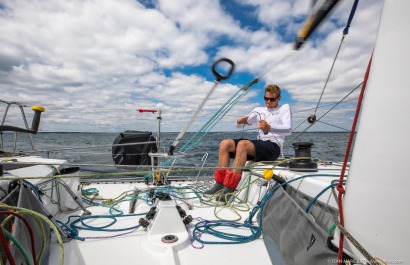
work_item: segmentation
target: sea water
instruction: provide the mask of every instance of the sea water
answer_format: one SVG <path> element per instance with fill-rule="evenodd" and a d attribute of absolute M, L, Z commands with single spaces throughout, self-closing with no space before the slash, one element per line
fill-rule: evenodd
<path fill-rule="evenodd" d="M 58 159 L 64 159 L 73 164 L 103 164 L 114 165 L 112 155 L 112 144 L 119 133 L 86 133 L 78 132 L 74 133 L 70 132 L 40 132 L 32 136 L 37 155 Z M 202 166 L 213 167 L 217 165 L 219 144 L 221 140 L 229 138 L 239 138 L 256 139 L 256 132 L 211 132 L 206 135 L 198 144 L 187 152 L 187 157 L 178 158 L 179 165 Z M 343 161 L 349 136 L 348 132 L 306 132 L 293 141 L 296 142 L 310 142 L 314 144 L 311 152 L 312 157 L 327 161 L 339 162 Z M 160 152 L 168 153 L 169 147 L 173 144 L 179 133 L 165 132 L 160 134 Z M 26 134 L 17 133 L 17 150 L 30 154 L 32 147 Z M 5 150 L 9 150 L 13 149 L 14 134 L 10 133 L 1 133 L 0 148 Z M 290 141 L 297 133 L 287 137 L 283 154 L 287 157 L 294 157 L 294 150 Z M 177 145 L 177 149 L 185 144 L 194 133 L 187 132 Z M 155 132 L 154 137 L 158 138 Z"/>

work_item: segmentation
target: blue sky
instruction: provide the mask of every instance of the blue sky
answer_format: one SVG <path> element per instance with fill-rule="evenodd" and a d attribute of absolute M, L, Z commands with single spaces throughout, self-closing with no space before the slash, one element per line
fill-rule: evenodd
<path fill-rule="evenodd" d="M 213 93 L 190 130 L 195 131 L 229 98 L 246 83 L 266 72 L 264 76 L 213 130 L 217 131 L 233 131 L 235 120 L 263 102 L 263 88 L 266 83 L 277 83 L 283 90 L 281 103 L 290 103 L 293 113 L 293 127 L 297 126 L 311 114 L 318 101 L 342 36 L 342 31 L 348 17 L 353 0 L 343 0 L 300 51 L 294 52 L 292 48 L 294 38 L 309 13 L 310 0 L 250 0 L 232 1 L 158 0 L 154 1 L 116 0 L 0 0 L 0 99 L 45 107 L 40 130 L 49 131 L 119 132 L 128 129 L 156 131 L 156 116 L 136 111 L 141 108 L 161 109 L 163 115 L 162 130 L 167 131 L 180 131 L 213 85 L 214 77 L 210 69 L 215 60 L 224 57 L 234 60 L 236 67 L 231 78 L 222 82 Z M 337 102 L 361 82 L 376 39 L 382 4 L 382 0 L 361 0 L 349 33 L 344 42 L 322 100 L 323 106 Z M 334 131 L 338 129 L 329 125 L 350 129 L 358 91 L 355 91 L 347 104 L 343 103 L 322 120 L 328 124 L 318 123 L 309 131 Z M 11 109 L 7 124 L 19 124 L 18 110 Z M 330 107 L 318 109 L 318 117 Z M 33 115 L 28 107 L 26 111 L 29 121 Z"/>

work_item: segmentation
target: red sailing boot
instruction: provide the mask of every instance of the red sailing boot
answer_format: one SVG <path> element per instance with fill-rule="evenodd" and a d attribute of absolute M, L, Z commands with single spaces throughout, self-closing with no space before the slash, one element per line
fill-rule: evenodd
<path fill-rule="evenodd" d="M 216 183 L 215 184 L 211 189 L 204 192 L 203 195 L 203 196 L 207 197 L 211 197 L 223 189 L 224 185 L 221 183 L 224 183 L 224 181 L 227 170 L 223 169 L 219 169 L 215 170 L 214 178 Z"/>
<path fill-rule="evenodd" d="M 227 170 L 223 184 L 224 185 L 222 194 L 221 195 L 218 199 L 218 200 L 220 204 L 224 204 L 229 201 L 232 196 L 235 189 L 239 183 L 241 179 L 242 174 L 240 173 L 234 173 L 230 170 Z"/>

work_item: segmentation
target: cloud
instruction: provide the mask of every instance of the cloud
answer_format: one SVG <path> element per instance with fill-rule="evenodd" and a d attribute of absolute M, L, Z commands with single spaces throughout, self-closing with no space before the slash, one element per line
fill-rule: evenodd
<path fill-rule="evenodd" d="M 257 76 L 262 79 L 221 122 L 214 130 L 234 130 L 230 126 L 238 116 L 242 116 L 258 105 L 263 84 L 273 82 L 278 84 L 290 95 L 287 99 L 294 109 L 315 105 L 321 93 L 342 36 L 341 27 L 345 22 L 350 11 L 350 3 L 342 2 L 300 51 L 292 52 L 292 39 L 308 13 L 309 1 L 299 0 L 287 1 L 244 0 L 235 2 L 251 18 L 248 22 L 238 20 L 236 12 L 217 0 L 207 1 L 181 0 L 176 1 L 92 0 L 54 1 L 26 0 L 4 0 L 0 7 L 0 81 L 1 99 L 22 102 L 28 105 L 43 105 L 46 109 L 40 128 L 44 131 L 105 131 L 116 132 L 128 129 L 145 130 L 156 130 L 156 120 L 149 114 L 136 112 L 138 108 L 162 109 L 163 117 L 163 131 L 180 131 L 214 84 L 209 67 L 216 58 L 225 57 L 232 59 L 236 65 L 236 70 L 232 79 L 223 82 L 217 87 L 190 130 L 195 130 L 237 91 L 244 84 Z M 336 102 L 362 81 L 363 75 L 374 44 L 382 2 L 365 0 L 360 3 L 349 34 L 345 40 L 323 98 L 323 103 Z M 340 117 L 352 112 L 350 105 L 339 110 Z M 16 121 L 19 111 L 10 110 L 11 122 Z"/>

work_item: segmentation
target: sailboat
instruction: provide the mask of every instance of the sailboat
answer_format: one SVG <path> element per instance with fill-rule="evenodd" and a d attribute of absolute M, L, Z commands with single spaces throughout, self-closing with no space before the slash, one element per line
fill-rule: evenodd
<path fill-rule="evenodd" d="M 0 185 L 7 195 L 3 198 L 1 208 L 2 228 L 0 232 L 2 261 L 11 264 L 265 264 L 410 264 L 410 254 L 406 243 L 410 233 L 407 222 L 410 216 L 406 191 L 410 184 L 410 179 L 405 176 L 406 169 L 405 158 L 410 145 L 406 138 L 410 133 L 407 81 L 410 77 L 407 72 L 410 67 L 406 30 L 410 19 L 407 13 L 410 8 L 410 2 L 406 0 L 385 0 L 375 48 L 364 78 L 361 95 L 363 101 L 358 107 L 351 138 L 357 129 L 355 146 L 348 164 L 349 145 L 344 163 L 325 164 L 311 160 L 309 143 L 295 144 L 295 157 L 271 162 L 249 163 L 238 187 L 226 205 L 215 204 L 215 200 L 203 198 L 201 194 L 209 180 L 173 178 L 168 166 L 158 166 L 156 159 L 169 159 L 178 154 L 152 152 L 148 161 L 150 178 L 134 178 L 131 171 L 126 179 L 113 172 L 110 178 L 98 178 L 98 173 L 78 175 L 77 168 L 66 168 L 65 161 L 34 156 L 22 156 L 17 153 L 3 153 L 0 158 L 2 175 Z M 1 124 L 2 131 L 23 130 L 31 135 L 37 132 L 42 107 L 33 107 L 37 114 L 32 127 L 20 128 Z M 300 48 L 316 24 L 310 19 L 308 25 L 300 34 L 295 47 Z M 15 102 L 3 102 L 11 106 L 22 106 Z M 360 111 L 360 124 L 356 126 Z"/>

